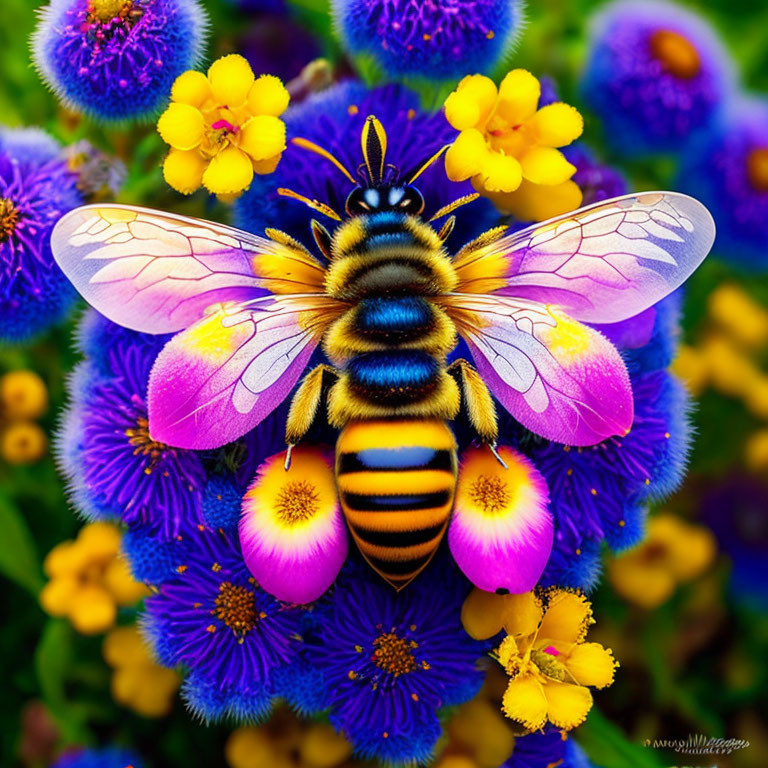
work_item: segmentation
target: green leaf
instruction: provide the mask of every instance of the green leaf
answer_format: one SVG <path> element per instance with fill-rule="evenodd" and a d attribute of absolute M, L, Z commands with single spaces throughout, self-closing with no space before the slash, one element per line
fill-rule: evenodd
<path fill-rule="evenodd" d="M 586 721 L 577 731 L 577 740 L 592 761 L 602 768 L 662 768 L 663 764 L 658 754 L 648 747 L 630 742 L 620 728 L 605 718 L 597 709 L 593 708 Z"/>
<path fill-rule="evenodd" d="M 44 583 L 40 564 L 33 538 L 24 518 L 15 505 L 7 498 L 0 496 L 0 573 L 37 596 Z"/>
<path fill-rule="evenodd" d="M 66 691 L 66 684 L 73 657 L 73 632 L 68 622 L 62 619 L 49 619 L 35 651 L 34 664 L 43 699 L 59 728 L 66 743 L 88 743 L 89 737 L 85 724 L 85 717 L 82 705 L 68 701 Z"/>

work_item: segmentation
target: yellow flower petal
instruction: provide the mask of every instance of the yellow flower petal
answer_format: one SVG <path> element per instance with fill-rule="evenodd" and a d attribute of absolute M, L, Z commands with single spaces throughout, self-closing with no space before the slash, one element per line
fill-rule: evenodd
<path fill-rule="evenodd" d="M 239 147 L 254 160 L 265 160 L 281 153 L 286 147 L 286 131 L 284 122 L 276 117 L 268 115 L 260 115 L 250 119 L 243 128 L 240 134 Z"/>
<path fill-rule="evenodd" d="M 540 146 L 532 148 L 520 158 L 520 163 L 523 177 L 534 184 L 547 185 L 558 185 L 568 180 L 576 172 L 576 167 L 567 161 L 563 154 L 554 148 Z"/>
<path fill-rule="evenodd" d="M 511 193 L 492 193 L 488 196 L 501 212 L 510 214 L 520 221 L 542 221 L 574 210 L 581 206 L 582 192 L 576 183 L 571 180 L 555 186 L 537 185 L 524 179 L 519 188 Z"/>
<path fill-rule="evenodd" d="M 569 144 L 580 136 L 583 132 L 584 122 L 582 117 L 578 110 L 572 106 L 564 103 L 559 102 L 544 107 L 537 111 L 528 122 L 528 127 L 538 144 L 550 147 L 561 147 Z"/>
<path fill-rule="evenodd" d="M 617 664 L 610 649 L 606 649 L 601 644 L 589 642 L 575 645 L 565 661 L 566 668 L 580 685 L 601 688 L 608 686 L 613 682 L 615 671 Z"/>
<path fill-rule="evenodd" d="M 110 523 L 98 521 L 84 526 L 78 534 L 77 545 L 81 548 L 88 560 L 105 565 L 111 561 L 120 552 L 121 536 L 120 529 Z"/>
<path fill-rule="evenodd" d="M 152 655 L 144 642 L 138 629 L 135 625 L 115 627 L 106 636 L 102 646 L 102 655 L 109 665 L 113 667 L 126 666 L 149 665 L 153 664 Z"/>
<path fill-rule="evenodd" d="M 204 173 L 202 178 L 203 184 L 209 191 L 215 194 L 234 194 L 240 192 L 249 186 L 253 178 L 254 171 L 249 156 L 236 147 L 228 147 L 216 155 L 211 161 Z"/>
<path fill-rule="evenodd" d="M 513 126 L 520 125 L 535 114 L 540 96 L 541 91 L 538 79 L 529 72 L 522 69 L 515 69 L 508 73 L 502 81 L 499 88 L 499 99 L 496 111 L 497 115 Z"/>
<path fill-rule="evenodd" d="M 161 116 L 158 121 L 157 128 L 164 142 L 177 149 L 186 150 L 192 149 L 200 143 L 205 129 L 205 123 L 202 113 L 194 107 L 186 104 L 176 103 L 171 103 L 168 108 Z"/>
<path fill-rule="evenodd" d="M 44 382 L 41 377 L 32 371 L 26 370 L 17 370 L 8 373 L 0 378 L 0 406 L 6 419 L 10 421 L 25 419 L 33 420 L 42 416 L 48 408 L 48 393 Z"/>
<path fill-rule="evenodd" d="M 547 703 L 547 717 L 551 723 L 562 729 L 569 730 L 581 724 L 585 719 L 593 704 L 592 694 L 588 688 L 571 684 L 548 680 L 544 685 L 544 691 Z"/>
<path fill-rule="evenodd" d="M 543 615 L 541 599 L 534 592 L 506 595 L 506 610 L 503 618 L 505 631 L 510 635 L 523 637 L 536 632 Z"/>
<path fill-rule="evenodd" d="M 520 185 L 523 179 L 521 164 L 515 157 L 493 152 L 487 152 L 483 159 L 479 174 L 473 178 L 473 182 L 487 192 L 500 192 L 507 193 L 515 191 Z"/>
<path fill-rule="evenodd" d="M 518 672 L 520 662 L 520 651 L 515 636 L 511 635 L 507 635 L 502 642 L 496 652 L 499 663 L 505 668 L 509 675 Z"/>
<path fill-rule="evenodd" d="M 277 167 L 282 156 L 282 152 L 270 158 L 263 160 L 252 160 L 253 169 L 256 174 L 264 175 L 274 172 Z"/>
<path fill-rule="evenodd" d="M 86 586 L 80 590 L 73 596 L 69 614 L 70 621 L 78 632 L 89 635 L 96 634 L 107 630 L 114 624 L 117 614 L 115 603 L 104 588 L 96 586 Z"/>
<path fill-rule="evenodd" d="M 586 635 L 587 629 L 593 622 L 591 605 L 583 594 L 562 589 L 553 589 L 548 594 L 547 606 L 539 631 L 538 638 L 573 643 L 581 642 Z"/>
<path fill-rule="evenodd" d="M 104 574 L 104 584 L 118 605 L 123 606 L 131 606 L 150 593 L 146 586 L 134 579 L 127 561 L 124 557 L 116 557 L 107 567 Z"/>
<path fill-rule="evenodd" d="M 475 639 L 480 640 L 492 637 L 501 631 L 508 595 L 498 595 L 475 588 L 465 600 L 461 612 L 461 620 L 466 632 Z"/>
<path fill-rule="evenodd" d="M 528 730 L 537 730 L 543 727 L 547 718 L 548 702 L 543 688 L 540 682 L 532 675 L 519 675 L 510 681 L 502 699 L 502 708 L 507 717 L 520 723 Z"/>
<path fill-rule="evenodd" d="M 177 77 L 172 87 L 171 94 L 172 101 L 189 105 L 200 109 L 206 101 L 212 96 L 210 85 L 208 79 L 204 73 L 193 70 L 185 72 Z"/>
<path fill-rule="evenodd" d="M 290 99 L 289 93 L 279 78 L 273 75 L 262 75 L 255 80 L 248 93 L 247 100 L 249 110 L 256 115 L 270 115 L 276 117 L 283 113 L 288 106 Z"/>
<path fill-rule="evenodd" d="M 220 58 L 213 63 L 208 71 L 208 77 L 211 89 L 215 98 L 220 106 L 237 107 L 245 103 L 255 79 L 251 66 L 245 58 L 236 54 L 231 54 Z"/>
<path fill-rule="evenodd" d="M 461 132 L 454 142 L 446 152 L 445 161 L 446 173 L 451 181 L 462 181 L 470 178 L 479 172 L 486 156 L 489 152 L 485 139 L 477 129 L 470 129 Z"/>
<path fill-rule="evenodd" d="M 73 599 L 79 588 L 79 581 L 70 575 L 58 576 L 47 583 L 40 592 L 39 599 L 41 606 L 45 612 L 54 617 L 63 617 L 69 613 Z"/>
<path fill-rule="evenodd" d="M 485 122 L 493 107 L 497 96 L 496 86 L 490 78 L 480 75 L 471 75 L 464 78 L 459 84 L 456 91 L 450 94 L 445 103 L 445 114 L 448 121 L 453 127 L 460 131 L 478 127 Z"/>
<path fill-rule="evenodd" d="M 657 607 L 667 601 L 674 591 L 676 586 L 674 577 L 664 562 L 654 563 L 648 563 L 640 550 L 634 550 L 618 558 L 609 565 L 609 579 L 616 592 L 628 601 L 648 610 Z"/>
<path fill-rule="evenodd" d="M 166 181 L 171 187 L 183 194 L 191 194 L 201 186 L 203 174 L 209 162 L 195 149 L 186 151 L 171 149 L 164 162 L 163 169 L 163 174 Z"/>

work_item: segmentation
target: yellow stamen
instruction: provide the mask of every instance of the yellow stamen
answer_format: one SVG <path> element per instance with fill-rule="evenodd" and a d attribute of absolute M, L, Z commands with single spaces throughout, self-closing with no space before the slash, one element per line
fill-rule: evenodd
<path fill-rule="evenodd" d="M 244 634 L 253 629 L 257 622 L 257 617 L 253 592 L 245 587 L 233 584 L 229 582 L 223 582 L 219 588 L 219 593 L 215 600 L 214 615 L 237 634 Z"/>
<path fill-rule="evenodd" d="M 377 666 L 397 677 L 412 671 L 417 668 L 417 664 L 412 652 L 412 644 L 403 638 L 398 637 L 394 632 L 381 634 L 373 643 L 375 648 L 373 659 Z"/>
<path fill-rule="evenodd" d="M 319 497 L 315 486 L 304 480 L 290 482 L 283 486 L 275 502 L 276 512 L 281 521 L 288 523 L 294 523 L 306 520 L 316 514 L 319 508 Z"/>

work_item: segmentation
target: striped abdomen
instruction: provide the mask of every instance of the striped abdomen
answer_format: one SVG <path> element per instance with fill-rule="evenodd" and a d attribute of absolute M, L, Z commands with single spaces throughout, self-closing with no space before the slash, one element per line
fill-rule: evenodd
<path fill-rule="evenodd" d="M 436 551 L 445 532 L 453 505 L 457 474 L 456 445 L 453 433 L 443 420 L 371 420 L 350 422 L 341 433 L 336 446 L 336 474 L 339 496 L 351 533 L 364 557 L 375 570 L 396 589 L 404 587 L 425 567 Z"/>

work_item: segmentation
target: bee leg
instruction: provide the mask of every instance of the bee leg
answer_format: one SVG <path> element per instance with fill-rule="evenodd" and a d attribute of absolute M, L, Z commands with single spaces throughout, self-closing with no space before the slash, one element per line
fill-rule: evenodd
<path fill-rule="evenodd" d="M 455 378 L 462 393 L 463 406 L 466 410 L 470 422 L 482 440 L 490 445 L 493 452 L 499 458 L 495 450 L 496 443 L 498 436 L 498 427 L 494 402 L 486 385 L 473 366 L 463 359 L 459 359 L 450 364 L 447 370 L 449 374 Z"/>
<path fill-rule="evenodd" d="M 331 366 L 322 364 L 317 366 L 305 376 L 292 399 L 286 424 L 286 442 L 288 446 L 285 470 L 289 468 L 292 448 L 303 438 L 314 422 L 323 393 L 326 377 L 337 378 L 339 373 Z"/>

